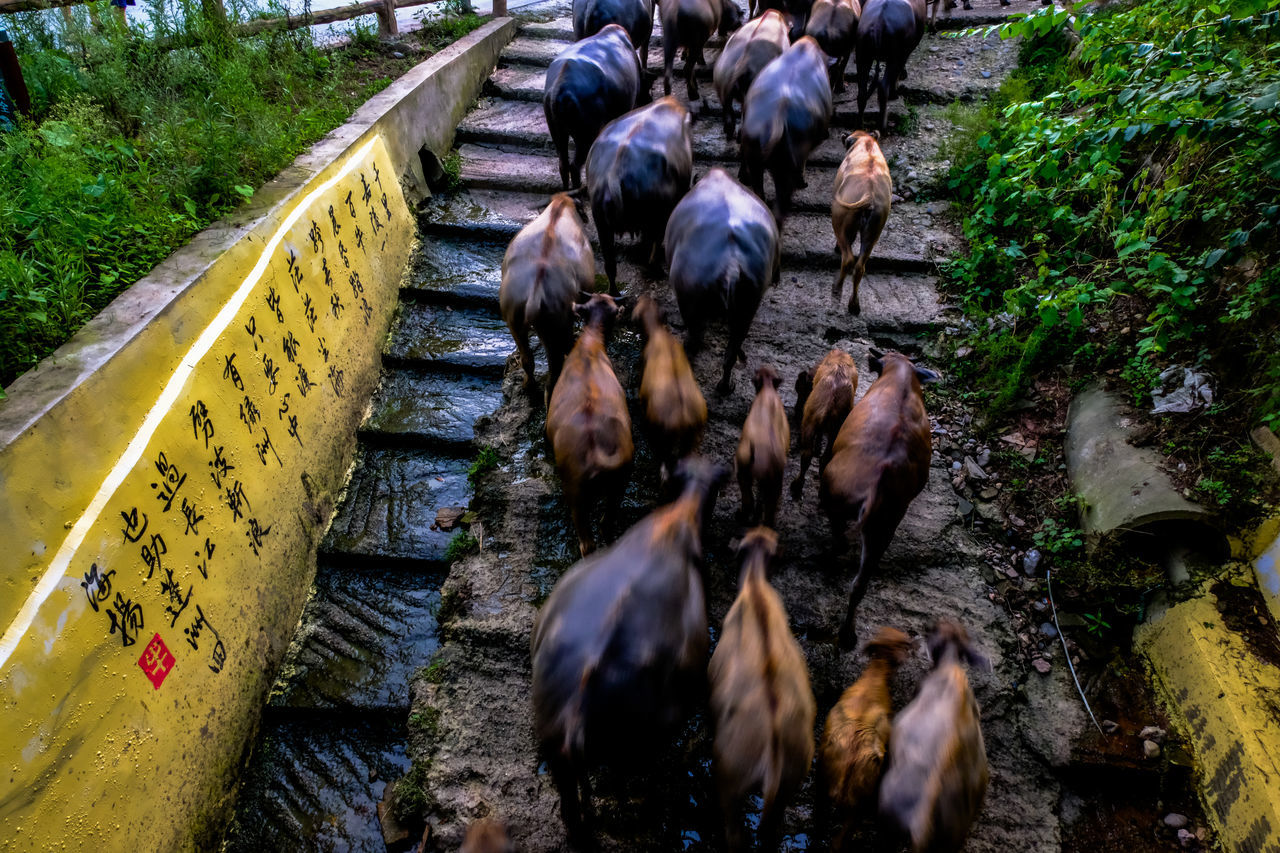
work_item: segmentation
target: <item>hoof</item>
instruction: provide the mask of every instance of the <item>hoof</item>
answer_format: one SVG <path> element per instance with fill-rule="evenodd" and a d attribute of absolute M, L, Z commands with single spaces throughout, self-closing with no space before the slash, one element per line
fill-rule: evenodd
<path fill-rule="evenodd" d="M 726 396 L 732 392 L 734 388 L 734 382 L 730 379 L 725 379 L 716 385 L 715 390 L 718 395 Z"/>
<path fill-rule="evenodd" d="M 804 483 L 798 479 L 792 482 L 790 486 L 790 494 L 793 501 L 800 502 Z"/>
<path fill-rule="evenodd" d="M 857 300 L 853 300 L 848 303 L 847 309 L 848 313 L 855 316 L 860 315 L 861 311 L 860 302 Z"/>
<path fill-rule="evenodd" d="M 853 650 L 857 645 L 856 626 L 852 623 L 846 622 L 841 628 L 838 639 L 838 645 L 840 649 L 846 651 Z"/>

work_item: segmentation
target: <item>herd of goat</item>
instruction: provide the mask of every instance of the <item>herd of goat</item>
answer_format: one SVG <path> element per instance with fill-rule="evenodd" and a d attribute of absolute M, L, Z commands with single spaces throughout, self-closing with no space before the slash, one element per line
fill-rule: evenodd
<path fill-rule="evenodd" d="M 790 0 L 747 21 L 730 0 L 661 0 L 666 96 L 649 103 L 646 62 L 653 23 L 652 0 L 574 0 L 575 43 L 554 59 L 546 75 L 544 108 L 565 189 L 512 240 L 503 262 L 499 305 L 518 347 L 526 389 L 537 389 L 530 333 L 537 334 L 547 355 L 546 432 L 584 558 L 561 577 L 537 617 L 532 636 L 534 730 L 560 795 L 562 816 L 572 845 L 592 847 L 590 770 L 650 764 L 695 710 L 707 706 L 714 731 L 713 764 L 730 850 L 747 846 L 742 814 L 752 793 L 762 795 L 761 845 L 774 850 L 780 841 L 783 810 L 811 770 L 817 709 L 804 657 L 767 571 L 779 541 L 774 531 L 791 437 L 775 368 L 761 365 L 735 457 L 744 524 L 758 524 L 741 537 L 739 591 L 711 654 L 701 563 L 704 528 L 729 469 L 695 454 L 709 413 L 691 366 L 709 320 L 727 319 L 728 341 L 717 391 L 726 394 L 762 295 L 781 276 L 780 228 L 811 151 L 827 138 L 834 89 L 841 88 L 851 51 L 857 54 L 859 120 L 873 85 L 879 90 L 883 132 L 886 106 L 925 27 L 925 0 Z M 963 664 L 985 664 L 961 626 L 943 620 L 927 640 L 934 665 L 912 702 L 893 716 L 888 681 L 914 644 L 896 628 L 882 628 L 865 644 L 868 666 L 830 712 L 819 742 L 818 834 L 840 850 L 850 826 L 875 813 L 916 851 L 959 851 L 982 805 L 989 776 L 978 710 Z M 925 487 L 933 447 L 921 386 L 939 377 L 898 353 L 871 352 L 870 367 L 879 376 L 855 404 L 859 370 L 850 354 L 836 348 L 796 379 L 800 469 L 789 490 L 799 501 L 812 456 L 819 456 L 819 500 L 841 549 L 856 535 L 862 550 L 838 642 L 847 649 L 857 641 L 856 609 L 909 504 Z M 592 521 L 600 504 L 603 533 L 613 535 L 635 455 L 627 399 L 605 348 L 609 329 L 629 301 L 617 288 L 617 236 L 638 233 L 653 264 L 664 246 L 668 279 L 687 332 L 683 345 L 665 326 L 655 299 L 641 295 L 631 310 L 644 339 L 640 401 L 654 453 L 674 500 L 654 510 L 604 549 L 598 549 Z M 852 133 L 832 191 L 832 222 L 841 260 L 831 289 L 837 301 L 851 273 L 850 313 L 861 312 L 858 292 L 868 257 L 888 218 L 893 184 L 877 135 Z M 739 177 L 715 167 L 694 185 L 690 112 L 668 93 L 676 49 L 683 46 L 689 99 L 699 100 L 693 69 L 716 30 L 728 38 L 712 72 L 728 139 L 741 102 Z M 472 827 L 463 851 L 511 850 L 500 827 L 486 821 Z M 590 206 L 611 292 L 595 293 L 595 255 L 584 225 Z M 772 209 L 764 203 L 764 172 L 774 183 Z"/>

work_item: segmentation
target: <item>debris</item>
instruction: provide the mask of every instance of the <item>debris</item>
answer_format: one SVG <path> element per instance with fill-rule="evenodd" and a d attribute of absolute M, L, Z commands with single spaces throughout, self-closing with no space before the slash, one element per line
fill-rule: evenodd
<path fill-rule="evenodd" d="M 1164 817 L 1163 821 L 1165 825 L 1172 829 L 1182 829 L 1188 825 L 1188 818 L 1184 815 L 1177 813 L 1169 813 Z"/>
<path fill-rule="evenodd" d="M 1149 759 L 1154 759 L 1159 757 L 1161 753 L 1161 749 L 1160 745 L 1151 740 L 1143 740 L 1143 748 L 1144 756 Z"/>
<path fill-rule="evenodd" d="M 1041 658 L 1035 658 L 1032 662 L 1034 668 L 1041 674 L 1048 674 L 1051 670 L 1051 665 L 1048 660 Z"/>
<path fill-rule="evenodd" d="M 1189 368 L 1173 366 L 1160 373 L 1158 378 L 1159 384 L 1157 388 L 1152 390 L 1152 399 L 1155 404 L 1152 413 L 1156 414 L 1193 412 L 1207 406 L 1214 401 L 1210 375 Z"/>
<path fill-rule="evenodd" d="M 1105 718 L 1101 723 L 1103 731 L 1107 734 L 1113 734 L 1119 730 L 1119 724 L 1116 722 Z"/>
<path fill-rule="evenodd" d="M 1167 735 L 1166 731 L 1162 728 L 1155 726 L 1146 726 L 1140 732 L 1139 737 L 1145 740 L 1151 740 L 1159 744 L 1163 744 Z"/>
<path fill-rule="evenodd" d="M 1035 575 L 1042 561 L 1042 555 L 1039 550 L 1033 548 L 1027 552 L 1023 559 L 1022 564 L 1023 570 L 1027 576 L 1031 576 Z"/>

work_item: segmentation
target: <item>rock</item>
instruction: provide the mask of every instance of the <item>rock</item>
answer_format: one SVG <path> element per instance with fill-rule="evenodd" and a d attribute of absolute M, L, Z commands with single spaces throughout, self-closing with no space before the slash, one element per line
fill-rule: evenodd
<path fill-rule="evenodd" d="M 975 459 L 978 465 L 984 468 L 989 464 L 991 453 L 989 448 L 983 448 Z"/>
<path fill-rule="evenodd" d="M 1046 622 L 1040 625 L 1039 630 L 1047 639 L 1056 639 L 1058 636 L 1058 632 L 1052 623 Z"/>
<path fill-rule="evenodd" d="M 1102 728 L 1106 734 L 1114 734 L 1119 728 L 1119 724 L 1116 722 L 1108 719 L 1104 719 L 1101 724 Z"/>
<path fill-rule="evenodd" d="M 1012 579 L 1018 578 L 1018 573 L 1016 569 L 1010 568 L 1005 570 L 1006 576 Z"/>
<path fill-rule="evenodd" d="M 992 77 L 992 72 L 983 70 L 980 75 L 985 79 L 988 79 Z"/>
<path fill-rule="evenodd" d="M 391 794 L 395 786 L 389 784 L 386 789 L 388 793 L 376 806 L 376 810 L 385 845 L 388 851 L 400 850 L 407 846 L 411 835 L 409 829 L 398 822 L 395 818 L 390 804 Z"/>
<path fill-rule="evenodd" d="M 1004 524 L 1005 520 L 1003 513 L 997 504 L 983 502 L 976 504 L 976 510 L 979 517 L 988 522 L 994 524 Z"/>
<path fill-rule="evenodd" d="M 966 475 L 969 479 L 982 480 L 987 479 L 987 475 L 980 465 L 970 456 L 966 456 L 963 461 L 963 465 Z"/>
<path fill-rule="evenodd" d="M 969 516 L 974 511 L 974 504 L 962 497 L 958 498 L 957 510 L 960 516 L 965 517 Z"/>
<path fill-rule="evenodd" d="M 392 53 L 393 58 L 404 58 L 405 54 L 399 51 L 396 51 Z"/>
<path fill-rule="evenodd" d="M 452 506 L 438 508 L 433 529 L 438 529 L 447 532 L 454 529 L 460 522 L 466 511 L 465 507 Z"/>
<path fill-rule="evenodd" d="M 1167 734 L 1165 730 L 1159 727 L 1153 726 L 1145 726 L 1139 734 L 1139 737 L 1145 740 L 1150 740 L 1158 744 L 1163 744 L 1166 738 Z"/>
<path fill-rule="evenodd" d="M 1033 548 L 1027 552 L 1022 561 L 1024 572 L 1029 576 L 1035 576 L 1042 561 L 1042 555 L 1039 550 Z"/>
<path fill-rule="evenodd" d="M 973 353 L 973 348 L 969 346 L 962 346 L 956 349 L 955 356 L 958 358 L 965 358 Z"/>
<path fill-rule="evenodd" d="M 1049 609 L 1049 602 L 1044 598 L 1040 598 L 1032 603 L 1032 607 L 1036 612 L 1043 613 Z"/>
<path fill-rule="evenodd" d="M 952 471 L 959 471 L 962 467 L 962 463 L 957 461 L 952 463 L 951 468 Z"/>
<path fill-rule="evenodd" d="M 1149 759 L 1154 759 L 1159 757 L 1161 753 L 1161 749 L 1160 745 L 1150 740 L 1143 740 L 1143 752 L 1145 757 Z"/>
<path fill-rule="evenodd" d="M 929 48 L 929 52 L 931 53 L 935 53 L 939 52 L 939 48 L 936 46 L 930 46 Z"/>
<path fill-rule="evenodd" d="M 1198 837 L 1187 829 L 1178 829 L 1178 839 L 1181 846 L 1185 848 L 1189 848 L 1198 847 Z"/>
<path fill-rule="evenodd" d="M 979 493 L 979 495 L 983 500 L 987 500 L 989 501 L 994 499 L 999 495 L 999 490 L 995 488 L 990 487 L 982 489 Z"/>
<path fill-rule="evenodd" d="M 1166 826 L 1172 829 L 1182 829 L 1188 825 L 1188 818 L 1184 815 L 1177 813 L 1169 813 L 1164 817 L 1163 821 Z"/>
<path fill-rule="evenodd" d="M 1052 667 L 1049 661 L 1042 658 L 1035 658 L 1032 662 L 1033 667 L 1042 675 L 1046 675 L 1051 671 Z"/>

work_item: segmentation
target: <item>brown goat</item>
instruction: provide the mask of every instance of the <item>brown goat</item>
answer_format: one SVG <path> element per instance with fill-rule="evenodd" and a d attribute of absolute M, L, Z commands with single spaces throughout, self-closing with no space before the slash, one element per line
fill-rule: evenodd
<path fill-rule="evenodd" d="M 515 853 L 516 849 L 509 837 L 504 826 L 499 822 L 488 818 L 484 818 L 474 822 L 469 826 L 464 840 L 460 849 L 460 853 Z"/>
<path fill-rule="evenodd" d="M 869 578 L 888 547 L 911 501 L 923 490 L 927 480 L 932 448 L 930 423 L 923 403 L 921 383 L 937 381 L 937 373 L 915 366 L 906 356 L 896 353 L 880 355 L 873 351 L 870 367 L 880 375 L 853 409 L 836 436 L 833 453 L 821 476 L 820 501 L 829 519 L 838 547 L 843 547 L 845 532 L 861 536 L 860 564 L 852 585 L 846 617 L 840 632 L 840 646 L 850 649 L 856 641 L 856 608 L 864 596 Z"/>
<path fill-rule="evenodd" d="M 714 764 L 730 849 L 743 848 L 742 806 L 749 793 L 760 790 L 763 800 L 760 829 L 763 849 L 774 849 L 780 839 L 781 821 L 785 805 L 807 776 L 814 752 L 813 729 L 816 707 L 803 654 L 790 631 L 782 600 L 766 579 L 767 563 L 777 549 L 777 536 L 770 528 L 757 527 L 747 533 L 739 549 L 744 555 L 737 598 L 726 617 L 720 640 L 710 661 L 711 711 L 715 726 Z"/>
<path fill-rule="evenodd" d="M 790 438 L 790 433 L 785 410 L 777 390 L 780 382 L 776 369 L 769 365 L 763 365 L 757 369 L 753 381 L 757 393 L 745 420 L 736 453 L 736 468 L 742 499 L 740 518 L 746 523 L 756 522 L 756 506 L 753 494 L 753 484 L 758 484 L 760 502 L 763 506 L 762 524 L 770 527 L 774 526 L 783 486 L 783 479 Z"/>
<path fill-rule="evenodd" d="M 575 299 L 580 292 L 594 287 L 595 271 L 594 252 L 583 228 L 585 217 L 569 194 L 561 193 L 554 196 L 545 210 L 522 229 L 510 243 L 503 259 L 499 297 L 500 311 L 516 343 L 524 372 L 523 387 L 528 388 L 534 377 L 534 357 L 529 342 L 530 328 L 537 333 L 547 353 L 549 370 L 545 400 L 549 398 L 573 343 Z"/>
<path fill-rule="evenodd" d="M 640 322 L 645 342 L 643 354 L 644 367 L 639 392 L 646 419 L 652 430 L 655 454 L 665 471 L 677 460 L 696 450 L 707 422 L 708 413 L 707 406 L 682 345 L 663 325 L 656 300 L 645 294 L 637 302 L 632 317 Z"/>
<path fill-rule="evenodd" d="M 800 500 L 806 474 L 812 457 L 819 454 L 819 472 L 825 469 L 834 451 L 836 437 L 853 406 L 858 382 L 858 371 L 853 359 L 847 352 L 834 347 L 819 363 L 816 368 L 803 371 L 796 378 L 797 401 L 796 410 L 801 412 L 799 446 L 801 452 L 799 472 L 790 486 L 793 500 Z"/>
<path fill-rule="evenodd" d="M 842 294 L 843 283 L 852 268 L 853 278 L 852 291 L 848 307 L 849 314 L 860 314 L 859 287 L 865 273 L 866 264 L 890 214 L 892 183 L 887 163 L 875 138 L 862 131 L 856 131 L 847 139 L 848 151 L 837 172 L 831 211 L 833 228 L 841 261 L 832 289 L 833 298 L 838 300 Z M 855 265 L 852 246 L 855 239 L 860 239 L 860 251 Z"/>
<path fill-rule="evenodd" d="M 981 811 L 990 776 L 980 722 L 980 709 L 969 683 L 963 664 L 989 669 L 987 659 L 974 649 L 963 626 L 942 620 L 928 641 L 934 668 L 921 683 L 917 695 L 895 718 L 888 766 L 879 790 L 880 815 L 910 839 L 913 851 L 960 852 L 971 827 Z"/>
<path fill-rule="evenodd" d="M 603 294 L 594 294 L 586 302 L 575 305 L 575 311 L 586 319 L 584 329 L 566 360 L 561 378 L 551 395 L 547 411 L 546 431 L 562 481 L 583 557 L 595 549 L 588 509 L 594 500 L 604 496 L 607 504 L 606 517 L 612 528 L 616 523 L 618 507 L 628 478 L 634 450 L 626 398 L 605 349 L 606 333 L 622 302 Z"/>
<path fill-rule="evenodd" d="M 818 798 L 825 798 L 824 811 L 833 810 L 842 827 L 832 842 L 832 850 L 841 851 L 852 821 L 860 814 L 874 811 L 876 791 L 880 781 L 890 737 L 892 712 L 889 682 L 895 671 L 909 657 L 912 647 L 911 639 L 903 632 L 891 627 L 882 627 L 876 636 L 864 649 L 870 660 L 859 679 L 846 689 L 827 717 L 820 745 L 820 764 L 823 782 Z"/>

